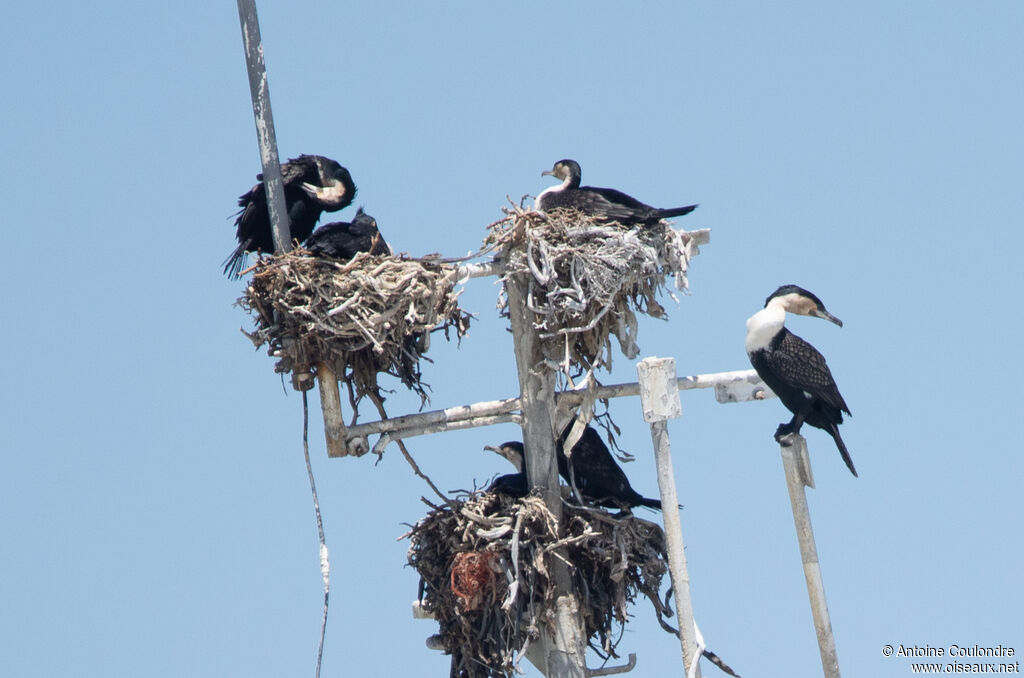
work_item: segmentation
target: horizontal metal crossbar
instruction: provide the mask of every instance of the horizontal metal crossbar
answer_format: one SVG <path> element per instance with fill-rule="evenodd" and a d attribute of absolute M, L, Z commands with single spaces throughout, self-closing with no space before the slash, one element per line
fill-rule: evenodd
<path fill-rule="evenodd" d="M 382 451 L 383 447 L 394 440 L 432 433 L 516 421 L 520 407 L 520 398 L 513 398 L 481 402 L 353 425 L 345 429 L 344 436 L 347 440 L 347 454 L 361 455 L 369 451 L 368 435 L 382 434 L 381 440 L 373 446 L 375 452 Z M 717 401 L 723 403 L 755 401 L 775 397 L 770 389 L 763 383 L 754 370 L 742 370 L 681 377 L 677 379 L 677 387 L 681 390 L 714 388 Z M 563 391 L 555 394 L 559 405 L 577 405 L 586 398 L 603 399 L 640 395 L 640 388 L 637 382 L 598 386 L 594 388 Z M 343 456 L 345 452 L 336 455 L 329 449 L 329 456 Z"/>

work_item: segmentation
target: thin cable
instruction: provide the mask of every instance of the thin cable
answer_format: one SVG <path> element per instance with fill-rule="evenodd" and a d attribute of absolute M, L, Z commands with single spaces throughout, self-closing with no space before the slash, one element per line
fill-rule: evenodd
<path fill-rule="evenodd" d="M 316 666 L 315 678 L 320 678 L 321 667 L 329 605 L 330 565 L 317 493 L 310 458 L 308 440 L 308 406 L 307 391 L 302 391 L 303 407 L 303 447 L 306 467 L 312 495 L 319 539 L 320 564 L 324 589 L 324 600 L 322 620 Z"/>

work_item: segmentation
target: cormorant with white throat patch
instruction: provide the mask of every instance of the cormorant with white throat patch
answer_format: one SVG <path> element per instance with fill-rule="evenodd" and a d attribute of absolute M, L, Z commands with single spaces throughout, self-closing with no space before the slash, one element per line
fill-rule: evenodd
<path fill-rule="evenodd" d="M 559 439 L 556 454 L 559 475 L 572 485 L 573 480 L 583 498 L 598 505 L 611 508 L 629 508 L 640 505 L 655 509 L 662 509 L 660 500 L 643 497 L 632 488 L 628 479 L 595 429 L 587 425 L 579 441 L 572 447 L 572 475 L 563 446 L 571 428 L 571 423 L 563 432 Z M 510 461 L 525 478 L 525 448 L 521 441 L 509 441 L 498 447 L 489 446 L 484 448 L 496 453 Z"/>
<path fill-rule="evenodd" d="M 858 475 L 837 427 L 843 422 L 842 414 L 850 412 L 821 353 L 807 342 L 790 332 L 784 325 L 786 312 L 826 319 L 841 327 L 843 322 L 827 311 L 820 299 L 810 292 L 795 285 L 783 285 L 767 298 L 764 308 L 749 318 L 746 323 L 747 332 L 745 344 L 748 357 L 760 377 L 794 415 L 789 423 L 780 425 L 775 434 L 776 441 L 791 433 L 799 433 L 801 426 L 806 423 L 829 432 L 833 438 L 845 463 L 854 476 Z"/>
<path fill-rule="evenodd" d="M 308 238 L 323 211 L 335 212 L 351 204 L 356 194 L 356 187 L 348 170 L 332 159 L 316 155 L 301 155 L 281 165 L 282 176 L 291 237 L 301 242 Z M 245 265 L 247 252 L 274 252 L 274 244 L 262 174 L 258 174 L 259 182 L 239 198 L 238 204 L 241 208 L 236 219 L 236 237 L 239 244 L 225 262 L 224 273 L 236 279 Z"/>
<path fill-rule="evenodd" d="M 375 219 L 369 215 L 360 206 L 352 222 L 334 222 L 318 227 L 305 242 L 304 248 L 317 256 L 349 261 L 362 251 L 375 255 L 390 255 L 392 251 L 380 233 Z"/>
<path fill-rule="evenodd" d="M 687 214 L 697 208 L 696 204 L 683 207 L 662 209 L 653 207 L 615 189 L 581 186 L 581 168 L 575 160 L 564 159 L 555 163 L 551 170 L 542 172 L 542 176 L 550 175 L 562 181 L 560 185 L 548 188 L 539 194 L 535 202 L 535 210 L 545 213 L 555 209 L 575 209 L 591 217 L 604 221 L 614 221 L 626 226 L 638 224 L 652 225 L 661 220 Z"/>

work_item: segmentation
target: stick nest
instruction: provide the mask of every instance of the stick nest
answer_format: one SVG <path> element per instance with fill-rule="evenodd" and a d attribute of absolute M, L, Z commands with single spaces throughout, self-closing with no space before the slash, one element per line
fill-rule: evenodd
<path fill-rule="evenodd" d="M 440 623 L 440 644 L 452 657 L 452 677 L 493 678 L 512 676 L 530 644 L 538 639 L 542 625 L 553 632 L 555 587 L 551 573 L 552 559 L 564 557 L 570 562 L 575 596 L 580 603 L 589 646 L 605 658 L 613 657 L 627 614 L 627 604 L 634 601 L 639 591 L 652 601 L 661 625 L 674 634 L 675 630 L 663 620 L 673 614 L 668 602 L 659 598 L 660 585 L 667 568 L 664 534 L 658 525 L 635 517 L 613 518 L 604 511 L 565 505 L 563 523 L 559 527 L 541 499 L 533 495 L 517 500 L 496 492 L 483 492 L 435 509 L 413 527 L 410 536 L 409 562 L 422 577 L 422 605 Z"/>
<path fill-rule="evenodd" d="M 440 262 L 361 253 L 348 262 L 315 257 L 300 248 L 284 254 L 261 258 L 240 305 L 255 315 L 256 329 L 248 335 L 258 347 L 267 344 L 271 355 L 282 357 L 275 371 L 307 371 L 325 361 L 348 386 L 351 401 L 355 402 L 365 395 L 378 396 L 378 374 L 384 373 L 396 376 L 426 402 L 427 396 L 418 363 L 428 349 L 431 330 L 443 329 L 447 338 L 452 328 L 460 339 L 468 330 L 470 315 L 459 307 L 455 290 L 456 266 Z"/>
<path fill-rule="evenodd" d="M 506 210 L 507 218 L 492 225 L 487 243 L 504 250 L 500 257 L 505 264 L 504 282 L 521 275 L 528 283 L 527 303 L 542 341 L 545 359 L 565 372 L 572 363 L 586 370 L 602 365 L 610 369 L 611 359 L 610 337 L 614 334 L 624 355 L 631 360 L 639 355 L 637 313 L 664 319 L 668 315 L 656 298 L 671 274 L 675 279 L 675 289 L 688 291 L 687 273 L 690 260 L 698 251 L 695 234 L 673 228 L 668 220 L 649 226 L 625 227 L 617 223 L 597 221 L 575 210 L 557 210 L 547 215 L 514 207 Z"/>

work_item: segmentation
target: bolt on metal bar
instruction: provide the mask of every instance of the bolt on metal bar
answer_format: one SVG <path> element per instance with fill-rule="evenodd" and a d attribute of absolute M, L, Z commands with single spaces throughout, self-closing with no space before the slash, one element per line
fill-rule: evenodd
<path fill-rule="evenodd" d="M 780 449 L 787 482 L 812 614 L 825 678 L 840 678 L 840 674 L 837 653 L 825 596 L 824 588 L 804 486 L 814 488 L 806 441 L 802 435 L 791 434 L 780 440 Z"/>

